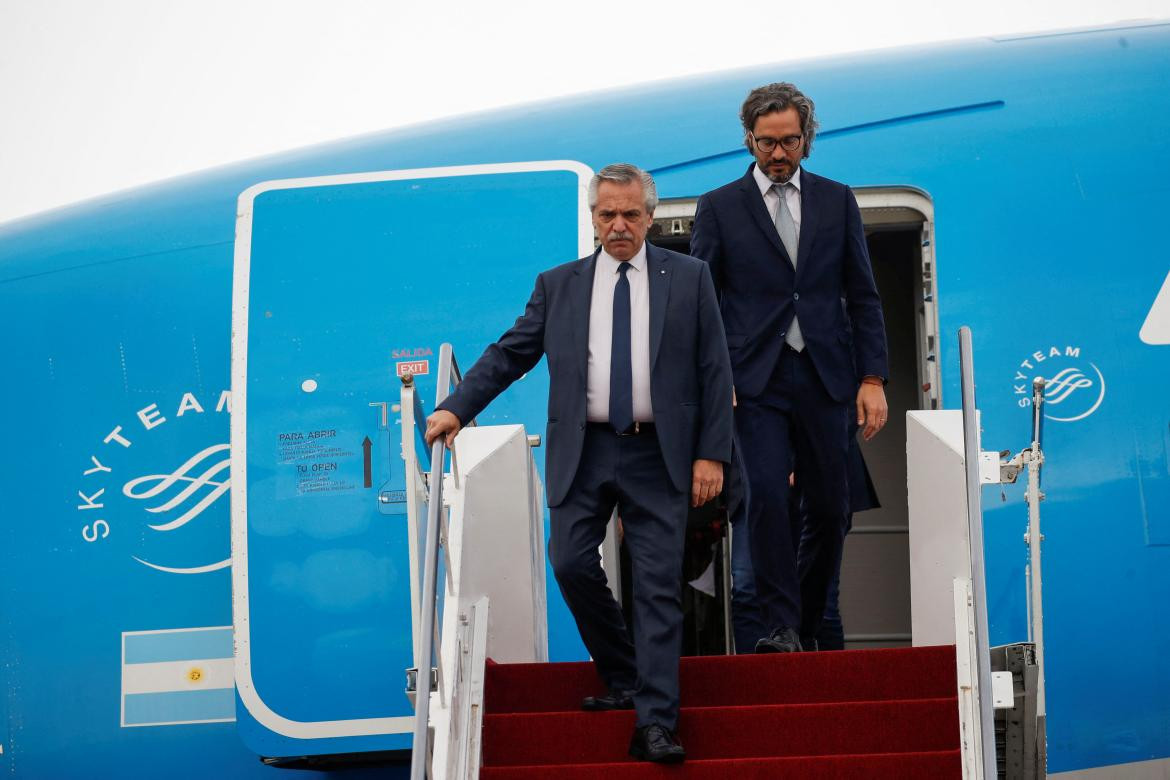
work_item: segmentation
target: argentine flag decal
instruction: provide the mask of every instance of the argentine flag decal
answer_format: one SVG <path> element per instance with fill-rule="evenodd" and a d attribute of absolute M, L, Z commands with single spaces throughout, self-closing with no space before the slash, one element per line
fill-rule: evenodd
<path fill-rule="evenodd" d="M 232 627 L 226 626 L 122 633 L 121 723 L 122 727 L 170 725 L 235 721 L 235 705 Z"/>

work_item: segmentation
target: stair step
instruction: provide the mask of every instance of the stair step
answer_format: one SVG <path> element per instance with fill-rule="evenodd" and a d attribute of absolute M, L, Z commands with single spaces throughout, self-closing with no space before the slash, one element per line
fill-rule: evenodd
<path fill-rule="evenodd" d="M 669 777 L 684 780 L 804 780 L 813 777 L 823 780 L 953 780 L 961 778 L 960 752 L 955 750 L 940 751 L 735 759 L 689 760 L 681 765 L 666 767 L 639 762 L 631 763 L 586 764 L 573 766 L 549 765 L 486 768 L 481 771 L 481 780 L 544 780 L 553 776 L 559 780 L 592 780 L 599 777 L 608 780 L 639 780 L 643 778 Z"/>
<path fill-rule="evenodd" d="M 955 659 L 953 646 L 788 654 L 688 657 L 680 662 L 681 707 L 737 706 L 821 702 L 895 700 L 948 697 L 955 694 Z M 592 662 L 547 664 L 489 664 L 486 677 L 485 706 L 488 714 L 536 712 L 579 712 L 582 697 L 603 692 Z"/>
<path fill-rule="evenodd" d="M 680 717 L 680 740 L 693 760 L 760 758 L 947 751 L 958 747 L 959 731 L 957 699 L 953 696 L 945 698 L 826 703 L 684 708 Z M 483 760 L 484 767 L 581 764 L 634 763 L 626 753 L 636 717 L 629 711 L 596 713 L 566 712 L 492 714 L 484 717 Z"/>

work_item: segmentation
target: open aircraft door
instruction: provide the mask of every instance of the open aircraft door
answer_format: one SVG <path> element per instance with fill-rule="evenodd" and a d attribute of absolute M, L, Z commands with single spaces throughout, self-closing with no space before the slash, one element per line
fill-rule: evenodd
<path fill-rule="evenodd" d="M 261 756 L 307 756 L 410 748 L 413 709 L 404 692 L 404 670 L 413 665 L 410 565 L 398 377 L 411 372 L 429 414 L 439 343 L 450 340 L 458 355 L 475 356 L 523 311 L 538 271 L 592 252 L 592 230 L 585 198 L 591 170 L 578 162 L 554 161 L 368 173 L 269 182 L 250 187 L 239 199 L 234 271 L 231 441 L 233 590 L 238 730 L 247 745 Z M 547 372 L 539 370 L 521 380 L 494 405 L 484 421 L 523 423 L 531 431 L 544 431 Z"/>

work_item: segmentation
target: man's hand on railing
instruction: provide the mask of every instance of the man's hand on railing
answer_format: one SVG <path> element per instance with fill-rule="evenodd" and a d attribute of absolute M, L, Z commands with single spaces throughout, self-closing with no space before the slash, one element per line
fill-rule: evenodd
<path fill-rule="evenodd" d="M 427 426 L 424 436 L 427 444 L 431 445 L 441 436 L 445 437 L 446 446 L 451 449 L 456 436 L 463 426 L 457 416 L 448 411 L 438 410 L 427 417 Z"/>

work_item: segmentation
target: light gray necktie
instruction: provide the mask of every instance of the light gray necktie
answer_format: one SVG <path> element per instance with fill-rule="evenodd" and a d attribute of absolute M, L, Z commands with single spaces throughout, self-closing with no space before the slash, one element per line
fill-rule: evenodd
<path fill-rule="evenodd" d="M 797 254 L 799 242 L 798 232 L 787 202 L 786 191 L 791 184 L 774 184 L 773 188 L 779 197 L 779 201 L 775 217 L 775 225 L 781 240 L 790 258 L 795 269 L 797 262 Z M 804 342 L 798 320 L 795 316 L 785 336 L 786 343 L 798 352 L 804 349 Z"/>

